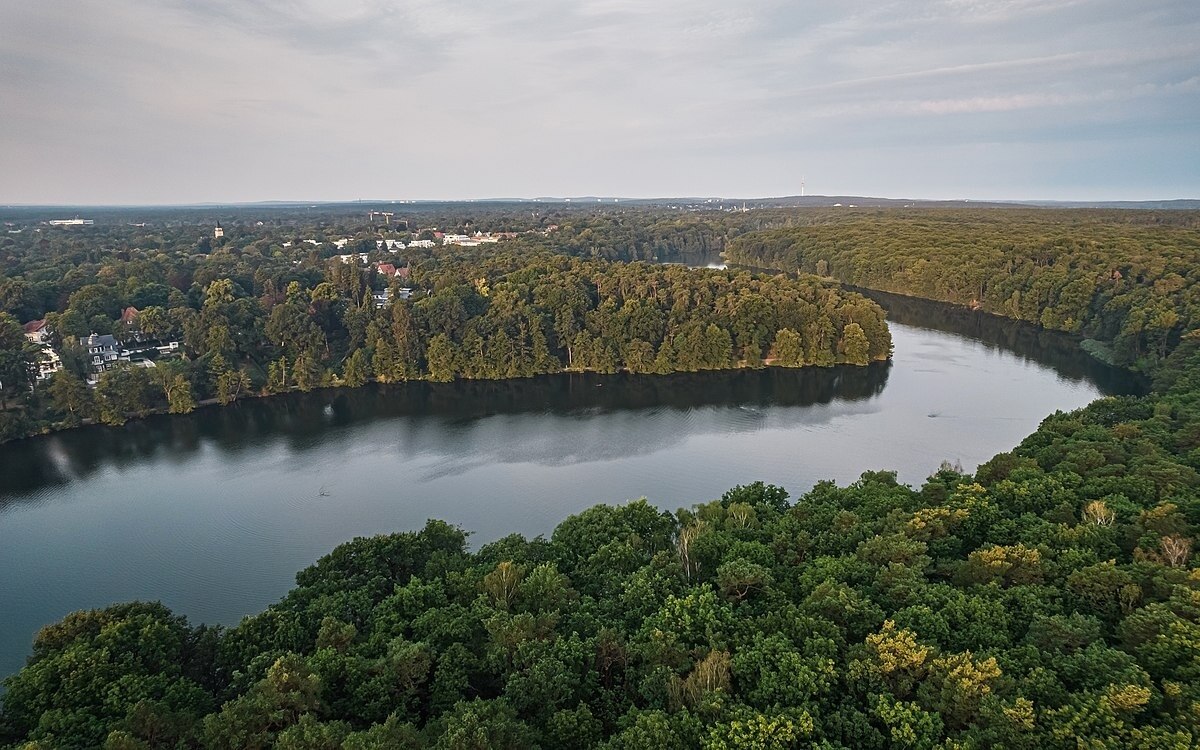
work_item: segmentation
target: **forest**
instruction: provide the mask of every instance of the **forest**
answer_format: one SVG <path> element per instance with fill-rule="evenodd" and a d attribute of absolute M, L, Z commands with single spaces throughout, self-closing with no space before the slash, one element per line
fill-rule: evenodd
<path fill-rule="evenodd" d="M 823 482 L 794 500 L 781 488 L 755 484 L 733 488 L 721 498 L 668 514 L 643 501 L 593 508 L 564 520 L 548 539 L 510 536 L 470 552 L 464 531 L 433 520 L 419 531 L 352 540 L 297 575 L 295 588 L 278 603 L 230 628 L 194 626 L 157 603 L 131 603 L 75 614 L 39 632 L 26 667 L 6 681 L 0 740 L 15 748 L 560 748 L 1191 748 L 1200 736 L 1200 584 L 1193 550 L 1200 506 L 1200 336 L 1192 333 L 1162 362 L 1152 396 L 1104 398 L 1077 412 L 1053 414 L 1021 444 L 966 475 L 945 466 L 919 488 L 903 486 L 888 472 L 870 472 L 846 488 Z"/>
<path fill-rule="evenodd" d="M 1090 352 L 1116 364 L 1148 371 L 1176 345 L 1182 335 L 1200 325 L 1200 238 L 1196 212 L 1039 211 L 1010 209 L 982 211 L 856 212 L 806 225 L 747 232 L 732 240 L 725 252 L 729 263 L 827 276 L 846 284 L 953 303 L 1087 337 Z"/>
<path fill-rule="evenodd" d="M 503 232 L 504 240 L 478 246 L 434 245 L 434 231 L 354 226 L 265 228 L 232 226 L 222 238 L 195 237 L 197 227 L 165 228 L 151 235 L 110 226 L 7 236 L 0 280 L 0 441 L 91 422 L 115 424 L 156 412 L 186 413 L 205 403 L 229 404 L 246 397 L 382 381 L 520 378 L 566 370 L 658 374 L 744 367 L 861 365 L 889 359 L 892 341 L 879 305 L 816 277 L 797 278 L 613 260 L 585 248 L 598 221 L 615 228 L 619 221 L 582 214 L 578 226 L 521 225 L 522 232 Z M 97 374 L 82 340 L 92 334 L 111 335 L 121 347 L 149 349 L 174 341 L 181 355 L 139 363 L 116 361 Z M 63 366 L 49 377 L 37 378 L 38 346 L 26 341 L 21 324 L 43 319 Z M 680 254 L 698 228 L 676 226 Z M 503 216 L 485 226 L 513 227 Z M 663 234 L 654 221 L 641 235 Z M 464 220 L 461 232 L 480 224 Z"/>
<path fill-rule="evenodd" d="M 844 488 L 824 481 L 795 499 L 780 487 L 750 483 L 670 514 L 643 501 L 597 506 L 562 521 L 548 539 L 512 536 L 472 549 L 467 532 L 433 519 L 418 531 L 354 539 L 297 574 L 295 588 L 278 603 L 230 628 L 193 625 L 160 604 L 136 602 L 72 614 L 38 633 L 26 667 L 5 681 L 0 744 L 15 748 L 270 748 L 581 748 L 1039 748 L 1191 748 L 1200 744 L 1200 575 L 1194 547 L 1200 516 L 1200 333 L 1188 307 L 1195 298 L 1195 233 L 1180 220 L 1054 212 L 1079 223 L 1057 231 L 1091 240 L 1059 248 L 1049 266 L 1086 275 L 1114 253 L 1098 233 L 1133 236 L 1112 296 L 1102 283 L 1070 327 L 1061 297 L 1031 291 L 1042 276 L 1014 261 L 1023 294 L 1055 309 L 1042 323 L 1097 336 L 1112 332 L 1111 351 L 1154 377 L 1150 395 L 1103 398 L 1076 412 L 1050 414 L 1033 434 L 969 474 L 945 465 L 919 487 L 902 486 L 890 472 L 869 472 Z M 686 278 L 687 306 L 725 316 L 731 303 L 753 294 L 794 302 L 787 323 L 801 338 L 814 310 L 866 332 L 874 308 L 815 281 L 600 261 L 588 250 L 528 256 L 550 236 L 534 235 L 487 251 L 466 247 L 412 260 L 413 275 L 429 292 L 427 313 L 369 321 L 392 336 L 442 320 L 453 376 L 467 376 L 468 337 L 490 313 L 454 317 L 443 310 L 501 301 L 519 319 L 521 303 L 538 305 L 538 278 L 587 279 L 598 292 L 586 310 L 559 299 L 551 307 L 579 312 L 557 356 L 610 366 L 621 346 L 596 359 L 609 330 L 651 344 L 620 311 L 644 303 L 664 317 L 662 347 L 677 300 L 656 297 L 678 274 Z M 857 250 L 815 258 L 803 250 L 806 232 L 823 233 L 826 219 L 804 213 L 791 230 L 732 238 L 729 250 L 779 248 L 776 262 L 840 279 Z M 278 297 L 262 330 L 292 293 L 296 313 L 315 307 L 312 290 L 352 299 L 364 277 L 318 264 L 271 281 Z M 203 317 L 214 282 L 226 316 L 257 305 L 261 291 L 230 266 L 174 293 L 194 299 L 184 307 Z M 770 328 L 726 329 L 736 356 L 769 355 Z M 1051 219 L 1001 213 L 992 220 L 1013 225 L 1012 255 L 1032 241 L 1021 227 Z M 1155 334 L 1128 322 L 1160 304 L 1178 318 Z M 977 248 L 933 211 L 964 244 L 937 262 L 972 269 Z M 241 362 L 241 349 L 217 336 L 227 363 Z M 318 341 L 288 334 L 279 348 Z M 992 287 L 957 303 L 983 303 Z M 918 222 L 889 212 L 881 222 Z"/>

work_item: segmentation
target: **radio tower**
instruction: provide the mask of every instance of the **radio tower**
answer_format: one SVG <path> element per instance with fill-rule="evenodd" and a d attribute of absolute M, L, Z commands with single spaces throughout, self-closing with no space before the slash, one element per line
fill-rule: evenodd
<path fill-rule="evenodd" d="M 801 189 L 800 193 L 801 197 L 805 197 L 805 183 L 802 177 L 801 182 Z"/>

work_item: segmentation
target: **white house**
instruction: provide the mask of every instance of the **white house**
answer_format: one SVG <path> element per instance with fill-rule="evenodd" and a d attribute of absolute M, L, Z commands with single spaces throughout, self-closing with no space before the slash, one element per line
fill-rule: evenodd
<path fill-rule="evenodd" d="M 40 350 L 38 365 L 37 381 L 41 382 L 49 378 L 62 367 L 60 357 L 51 345 L 51 332 L 47 325 L 46 320 L 42 319 L 24 324 L 24 332 L 26 337 L 30 342 L 39 346 Z"/>

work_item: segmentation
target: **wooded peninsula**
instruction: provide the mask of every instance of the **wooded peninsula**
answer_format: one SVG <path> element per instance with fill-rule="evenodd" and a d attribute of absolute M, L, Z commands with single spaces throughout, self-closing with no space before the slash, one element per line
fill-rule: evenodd
<path fill-rule="evenodd" d="M 73 614 L 39 632 L 26 667 L 5 681 L 0 742 L 12 748 L 447 748 L 1180 748 L 1200 745 L 1200 573 L 1194 552 L 1200 509 L 1200 216 L 1194 212 L 985 210 L 672 212 L 658 209 L 564 211 L 536 217 L 503 207 L 484 215 L 453 207 L 415 223 L 459 228 L 466 244 L 433 244 L 432 230 L 358 225 L 335 215 L 316 223 L 301 210 L 270 230 L 227 217 L 220 240 L 196 239 L 198 218 L 184 215 L 176 226 L 34 231 L 35 216 L 2 240 L 0 302 L 12 322 L 44 320 L 58 338 L 64 366 L 44 387 L 5 385 L 9 419 L 82 420 L 128 386 L 108 378 L 143 378 L 147 402 L 173 398 L 150 373 L 169 370 L 195 398 L 381 380 L 515 377 L 570 368 L 651 373 L 735 366 L 864 364 L 887 358 L 892 347 L 878 306 L 819 277 L 956 303 L 1087 336 L 1094 351 L 1153 377 L 1150 395 L 1103 398 L 1076 412 L 1052 414 L 1019 445 L 967 474 L 945 465 L 918 488 L 901 485 L 891 472 L 869 472 L 845 488 L 823 481 L 802 496 L 756 482 L 670 514 L 643 502 L 597 506 L 562 521 L 548 539 L 513 536 L 470 550 L 463 530 L 432 520 L 422 530 L 348 541 L 300 573 L 286 598 L 233 627 L 194 626 L 159 603 L 133 603 Z M 87 359 L 72 366 L 70 342 L 94 334 L 125 338 L 129 350 L 183 338 L 184 356 L 161 355 L 153 368 L 121 363 L 87 387 Z M 715 249 L 737 262 L 810 275 L 776 276 L 647 264 L 702 261 Z"/>
<path fill-rule="evenodd" d="M 117 424 L 155 412 L 188 413 L 205 400 L 226 405 L 249 396 L 407 380 L 504 379 L 567 371 L 661 374 L 742 367 L 864 365 L 890 357 L 891 338 L 880 306 L 827 280 L 605 260 L 600 253 L 579 253 L 575 242 L 596 236 L 593 228 L 524 223 L 520 231 L 463 234 L 373 226 L 360 220 L 347 227 L 218 228 L 219 238 L 199 237 L 197 226 L 163 227 L 153 235 L 142 226 L 29 227 L 4 237 L 0 282 L 0 440 L 93 422 Z M 501 214 L 491 221 L 507 227 L 512 221 Z"/>

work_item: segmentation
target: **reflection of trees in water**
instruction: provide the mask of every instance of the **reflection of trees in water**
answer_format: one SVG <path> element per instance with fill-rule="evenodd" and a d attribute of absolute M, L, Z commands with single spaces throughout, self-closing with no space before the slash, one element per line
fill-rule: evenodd
<path fill-rule="evenodd" d="M 804 406 L 869 399 L 884 390 L 890 364 L 851 368 L 709 372 L 658 377 L 560 375 L 510 381 L 468 381 L 449 384 L 414 383 L 292 395 L 240 402 L 230 407 L 204 409 L 184 417 L 153 417 L 118 428 L 91 427 L 0 445 L 0 504 L 34 496 L 41 489 L 76 481 L 105 468 L 121 469 L 149 459 L 184 463 L 206 448 L 240 458 L 281 439 L 289 450 L 298 452 L 324 445 L 333 438 L 329 429 L 407 416 L 436 417 L 436 425 L 417 426 L 423 440 L 436 438 L 437 432 L 493 415 L 547 413 L 585 417 L 591 413 L 667 409 L 685 410 L 709 406 Z M 885 293 L 857 290 L 878 301 L 896 323 L 959 335 L 1052 369 L 1062 378 L 1090 381 L 1109 394 L 1145 392 L 1145 383 L 1132 373 L 1105 365 L 1080 350 L 1076 338 L 1023 323 L 936 302 Z M 349 451 L 356 448 L 353 435 L 341 435 Z"/>
<path fill-rule="evenodd" d="M 1078 338 L 1065 333 L 1046 330 L 1031 324 L 943 303 L 853 287 L 847 287 L 877 301 L 887 312 L 889 321 L 924 329 L 935 330 L 967 337 L 989 347 L 999 348 L 1024 360 L 1054 369 L 1059 376 L 1071 380 L 1092 382 L 1106 395 L 1139 394 L 1147 392 L 1148 384 L 1134 373 L 1108 365 L 1089 355 L 1080 348 Z"/>
<path fill-rule="evenodd" d="M 31 496 L 45 488 L 77 481 L 106 468 L 120 469 L 151 459 L 181 464 L 205 448 L 242 458 L 282 438 L 290 452 L 300 452 L 327 444 L 331 429 L 405 417 L 437 418 L 436 429 L 448 429 L 493 415 L 552 414 L 585 418 L 589 415 L 662 409 L 685 411 L 703 407 L 792 407 L 867 400 L 883 392 L 891 363 L 880 363 L 865 367 L 744 370 L 656 376 L 569 374 L 508 381 L 462 381 L 445 385 L 421 382 L 346 390 L 329 390 L 243 401 L 231 406 L 203 409 L 187 416 L 156 416 L 117 428 L 87 427 L 1 446 L 0 504 Z"/>

